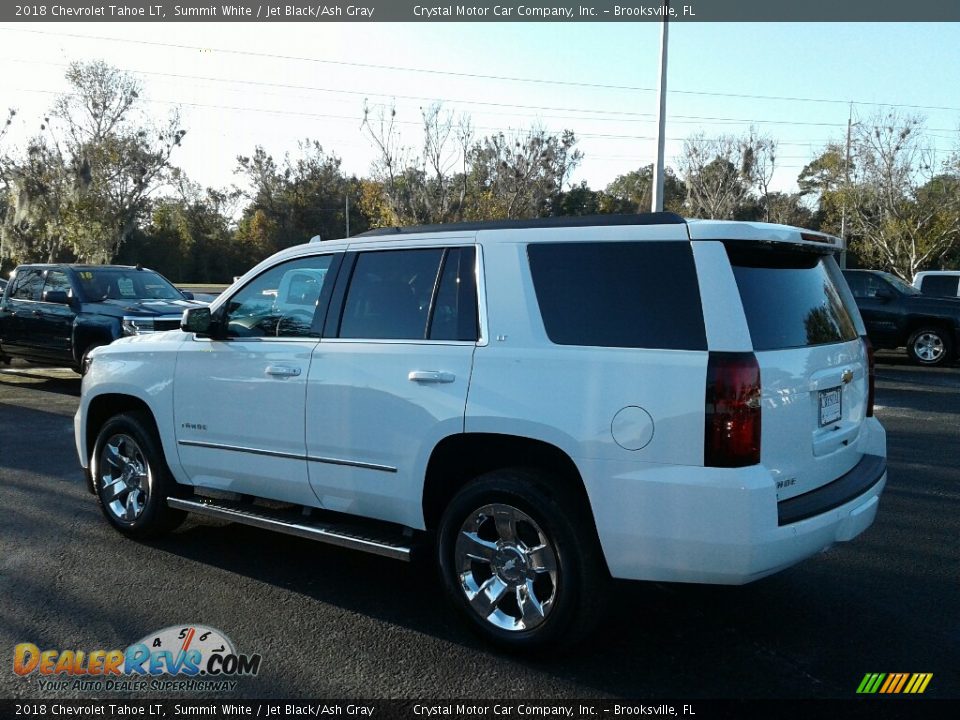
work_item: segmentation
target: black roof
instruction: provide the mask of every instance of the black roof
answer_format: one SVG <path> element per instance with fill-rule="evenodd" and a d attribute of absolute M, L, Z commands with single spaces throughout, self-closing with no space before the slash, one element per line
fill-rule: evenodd
<path fill-rule="evenodd" d="M 377 228 L 360 234 L 354 237 L 365 237 L 440 232 L 473 231 L 499 229 L 580 227 L 639 225 L 684 224 L 686 220 L 673 212 L 655 212 L 635 214 L 612 214 L 581 216 L 565 216 L 525 219 L 515 219 L 426 225 L 418 226 Z"/>
<path fill-rule="evenodd" d="M 24 263 L 17 268 L 23 267 L 38 268 L 65 268 L 75 270 L 97 270 L 110 269 L 133 270 L 144 270 L 148 269 L 141 266 L 104 264 L 70 263 Z"/>

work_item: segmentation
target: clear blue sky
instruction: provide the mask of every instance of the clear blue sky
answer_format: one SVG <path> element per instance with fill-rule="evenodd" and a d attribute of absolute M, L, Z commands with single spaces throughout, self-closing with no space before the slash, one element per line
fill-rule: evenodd
<path fill-rule="evenodd" d="M 372 104 L 395 102 L 408 145 L 418 146 L 419 107 L 441 98 L 448 109 L 471 115 L 478 135 L 539 124 L 551 130 L 573 129 L 586 156 L 575 178 L 600 189 L 617 175 L 653 160 L 660 24 L 652 22 L 614 24 L 510 23 L 302 24 L 185 24 L 52 23 L 0 25 L 0 105 L 19 108 L 17 121 L 5 144 L 17 146 L 36 128 L 56 92 L 64 91 L 63 70 L 68 61 L 101 59 L 141 76 L 152 111 L 162 114 L 171 103 L 180 103 L 188 133 L 176 161 L 199 183 L 220 186 L 231 183 L 236 154 L 249 154 L 258 143 L 276 156 L 295 151 L 298 138 L 312 137 L 343 159 L 345 171 L 366 175 L 374 152 L 360 127 L 364 97 Z M 800 169 L 830 140 L 843 139 L 851 99 L 855 118 L 868 118 L 883 108 L 865 103 L 927 106 L 898 110 L 925 116 L 931 144 L 942 158 L 957 149 L 960 124 L 960 24 L 839 23 L 781 24 L 676 23 L 670 27 L 667 160 L 671 165 L 685 137 L 700 130 L 709 135 L 745 132 L 750 125 L 780 141 L 776 187 L 790 190 Z M 507 77 L 574 83 L 521 82 Z M 771 96 L 833 101 L 773 100 Z"/>

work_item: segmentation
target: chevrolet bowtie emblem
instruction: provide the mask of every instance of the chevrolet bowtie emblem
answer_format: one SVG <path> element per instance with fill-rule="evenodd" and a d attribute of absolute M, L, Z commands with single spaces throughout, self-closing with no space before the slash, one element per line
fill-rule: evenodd
<path fill-rule="evenodd" d="M 849 369 L 845 369 L 842 374 L 841 379 L 844 384 L 847 384 L 851 382 L 853 378 L 853 372 Z"/>

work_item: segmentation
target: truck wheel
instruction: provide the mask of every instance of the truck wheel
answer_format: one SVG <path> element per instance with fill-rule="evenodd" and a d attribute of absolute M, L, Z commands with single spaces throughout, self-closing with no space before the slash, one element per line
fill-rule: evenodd
<path fill-rule="evenodd" d="M 477 632 L 505 650 L 529 650 L 577 642 L 587 635 L 602 615 L 609 577 L 587 507 L 539 473 L 520 469 L 505 469 L 485 474 L 466 485 L 447 506 L 440 524 L 438 549 L 441 574 L 450 597 Z"/>
<path fill-rule="evenodd" d="M 105 517 L 120 532 L 133 538 L 144 539 L 162 534 L 177 527 L 186 516 L 185 512 L 167 507 L 167 497 L 178 493 L 178 486 L 167 468 L 156 432 L 144 413 L 134 411 L 115 416 L 106 422 L 98 434 L 91 461 L 91 472 L 97 497 Z"/>
<path fill-rule="evenodd" d="M 921 328 L 912 333 L 907 342 L 907 349 L 910 359 L 917 364 L 929 366 L 937 366 L 947 363 L 953 356 L 953 345 L 948 331 L 935 326 L 921 327 Z"/>

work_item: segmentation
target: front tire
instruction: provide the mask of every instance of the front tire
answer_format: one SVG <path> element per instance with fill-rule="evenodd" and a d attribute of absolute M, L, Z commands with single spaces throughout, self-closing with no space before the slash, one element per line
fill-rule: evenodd
<path fill-rule="evenodd" d="M 939 366 L 948 362 L 953 357 L 954 351 L 953 344 L 948 331 L 939 327 L 932 326 L 930 327 L 922 327 L 911 334 L 907 343 L 907 350 L 911 361 L 917 364 L 927 366 Z"/>
<path fill-rule="evenodd" d="M 549 483 L 545 474 L 521 469 L 506 469 L 488 473 L 467 484 L 452 500 L 441 519 L 438 547 L 440 569 L 448 594 L 473 628 L 482 636 L 505 650 L 533 650 L 561 644 L 572 645 L 585 637 L 600 619 L 609 579 L 588 508 L 559 481 Z"/>
<path fill-rule="evenodd" d="M 129 412 L 115 416 L 106 422 L 98 434 L 91 461 L 91 473 L 96 494 L 103 513 L 112 526 L 129 537 L 144 539 L 157 536 L 176 528 L 186 516 L 185 512 L 168 507 L 166 498 L 177 493 L 178 487 L 168 470 L 155 429 L 147 416 L 141 412 Z"/>

